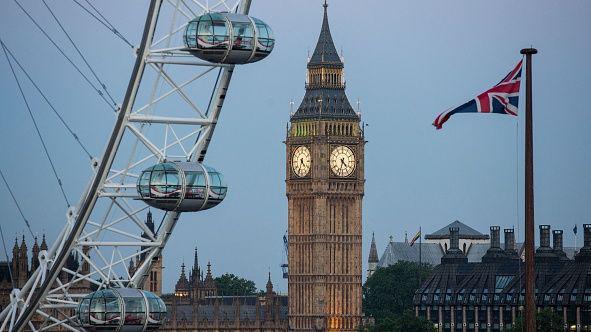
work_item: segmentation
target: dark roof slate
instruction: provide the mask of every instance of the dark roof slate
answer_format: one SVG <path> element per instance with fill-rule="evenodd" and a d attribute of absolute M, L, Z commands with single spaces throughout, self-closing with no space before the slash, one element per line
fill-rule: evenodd
<path fill-rule="evenodd" d="M 479 239 L 488 240 L 490 235 L 480 233 L 480 232 L 472 228 L 457 220 L 444 227 L 433 233 L 425 235 L 425 239 L 449 239 L 449 228 L 454 227 L 459 227 L 459 235 L 460 239 Z"/>
<path fill-rule="evenodd" d="M 324 6 L 324 14 L 322 26 L 320 34 L 313 54 L 308 64 L 309 67 L 313 66 L 324 65 L 335 65 L 340 67 L 344 66 L 339 56 L 335 46 L 333 40 L 330 30 L 327 11 L 327 3 Z"/>
<path fill-rule="evenodd" d="M 306 93 L 301 103 L 296 112 L 291 118 L 291 120 L 316 119 L 340 119 L 359 120 L 359 117 L 352 107 L 343 89 L 333 88 L 335 89 L 325 88 L 306 89 Z"/>

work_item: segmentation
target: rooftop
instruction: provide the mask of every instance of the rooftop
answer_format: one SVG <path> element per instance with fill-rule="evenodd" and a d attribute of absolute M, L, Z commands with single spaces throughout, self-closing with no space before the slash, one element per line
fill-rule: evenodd
<path fill-rule="evenodd" d="M 449 228 L 454 227 L 459 228 L 459 239 L 489 240 L 489 234 L 484 234 L 457 220 L 438 230 L 433 233 L 425 235 L 425 239 L 449 239 Z"/>

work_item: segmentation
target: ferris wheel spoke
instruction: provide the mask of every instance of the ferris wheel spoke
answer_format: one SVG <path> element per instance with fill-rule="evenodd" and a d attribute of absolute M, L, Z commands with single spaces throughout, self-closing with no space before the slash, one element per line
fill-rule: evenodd
<path fill-rule="evenodd" d="M 165 41 L 169 40 L 171 37 L 172 36 L 182 31 L 186 28 L 187 24 L 188 23 L 185 23 L 176 28 L 171 32 L 170 32 L 151 44 L 152 49 L 153 48 Z"/>
<path fill-rule="evenodd" d="M 35 332 L 37 331 L 34 326 L 32 322 L 29 322 L 28 324 L 31 329 L 31 331 Z"/>
<path fill-rule="evenodd" d="M 43 331 L 50 330 L 55 327 L 59 326 L 71 331 L 77 332 L 78 330 L 69 324 L 72 320 L 71 318 L 67 317 L 64 319 L 60 320 L 48 314 L 41 310 L 36 310 L 36 313 L 46 319 L 53 322 L 53 324 L 45 326 L 38 330 Z"/>
<path fill-rule="evenodd" d="M 181 9 L 180 9 L 178 4 L 183 1 L 177 0 L 177 1 L 176 5 L 175 2 L 171 0 L 166 0 L 167 3 L 176 8 L 175 9 L 175 10 L 180 13 L 186 18 L 190 20 L 191 19 L 195 17 L 195 16 L 192 15 Z"/>
<path fill-rule="evenodd" d="M 173 94 L 179 90 L 185 87 L 209 73 L 217 67 L 208 66 L 210 67 L 202 72 L 199 72 L 190 79 L 174 87 L 174 88 L 163 94 L 159 97 L 154 99 L 152 97 L 150 103 L 140 108 L 132 113 L 132 116 L 141 113 L 147 109 L 153 107 L 157 103 L 163 100 L 167 97 Z"/>
<path fill-rule="evenodd" d="M 129 206 L 125 200 L 122 200 L 114 199 L 114 202 L 117 207 L 126 214 L 128 218 L 132 220 L 149 238 L 151 241 L 155 240 L 155 237 L 151 230 L 137 217 L 137 213 L 135 213 L 132 211 L 128 211 Z M 123 204 L 120 203 L 121 200 Z"/>
<path fill-rule="evenodd" d="M 127 127 L 144 145 L 151 152 L 160 160 L 164 160 L 165 156 L 163 155 L 162 151 L 159 150 L 157 146 L 152 143 L 149 139 L 134 126 L 130 123 L 129 124 L 128 122 Z"/>
<path fill-rule="evenodd" d="M 103 231 L 107 231 L 111 232 L 137 240 L 139 241 L 148 243 L 150 241 L 125 231 L 121 230 L 118 229 L 113 226 L 103 227 L 97 224 L 92 225 L 100 228 L 96 230 L 95 230 L 88 234 L 93 235 L 97 234 L 95 233 L 100 233 L 101 229 Z M 79 243 L 85 244 L 83 243 L 88 243 L 88 241 L 83 241 Z M 126 216 L 123 220 L 127 219 Z M 98 241 L 90 241 L 93 242 L 93 243 Z"/>
<path fill-rule="evenodd" d="M 186 18 L 190 20 L 194 18 L 200 15 L 196 13 L 191 6 L 188 5 L 185 0 L 178 0 L 178 4 L 182 4 L 185 8 L 188 12 L 189 11 L 191 16 Z"/>
<path fill-rule="evenodd" d="M 98 245 L 86 245 L 89 247 L 93 247 L 95 248 L 94 252 L 98 254 L 105 265 L 101 270 L 102 271 L 107 270 L 106 278 L 103 279 L 105 283 L 109 283 L 113 280 L 122 281 L 112 269 L 113 266 L 114 252 L 112 252 L 111 259 L 108 264 L 106 260 L 102 254 Z M 78 247 L 77 251 L 80 256 L 90 264 L 90 257 L 84 253 L 84 250 L 81 251 Z M 111 278 L 111 274 L 113 274 L 113 278 Z"/>
<path fill-rule="evenodd" d="M 180 95 L 183 100 L 196 112 L 202 117 L 205 117 L 201 111 L 194 103 L 188 95 L 184 92 L 183 88 L 178 86 L 171 77 L 164 69 L 164 65 L 157 65 L 153 63 L 150 63 L 150 66 L 159 73 L 161 74 L 164 79 L 171 87 L 175 89 L 175 92 Z"/>

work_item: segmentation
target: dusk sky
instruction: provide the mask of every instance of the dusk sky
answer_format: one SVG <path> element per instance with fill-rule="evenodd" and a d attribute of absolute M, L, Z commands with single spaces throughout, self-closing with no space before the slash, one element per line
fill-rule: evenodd
<path fill-rule="evenodd" d="M 565 245 L 574 246 L 573 226 L 591 222 L 591 178 L 587 172 L 591 163 L 591 110 L 586 103 L 591 87 L 591 1 L 451 1 L 331 0 L 328 7 L 332 34 L 338 48 L 344 52 L 348 100 L 362 112 L 362 121 L 368 124 L 365 167 L 366 183 L 363 214 L 364 276 L 371 235 L 374 231 L 380 256 L 390 235 L 402 242 L 406 230 L 411 238 L 420 225 L 427 234 L 457 219 L 487 234 L 489 226 L 514 227 L 523 241 L 523 110 L 525 92 L 522 88 L 519 118 L 500 115 L 456 115 L 437 132 L 431 124 L 436 115 L 450 107 L 459 105 L 496 84 L 521 60 L 520 49 L 531 45 L 540 51 L 534 58 L 533 90 L 536 226 L 543 223 L 565 231 Z M 202 266 L 211 260 L 214 275 L 231 272 L 256 282 L 258 288 L 264 288 L 269 268 L 277 290 L 286 292 L 288 283 L 281 278 L 280 264 L 285 260 L 281 239 L 287 228 L 287 200 L 285 196 L 285 130 L 292 98 L 297 108 L 303 95 L 307 54 L 314 49 L 322 21 L 322 0 L 253 0 L 251 15 L 262 19 L 272 27 L 278 40 L 274 52 L 263 62 L 237 67 L 206 161 L 223 172 L 230 187 L 227 199 L 213 210 L 182 216 L 164 252 L 164 292 L 172 291 L 183 261 L 190 265 L 197 245 Z M 115 118 L 98 97 L 11 0 L 0 6 L 0 35 L 96 157 L 102 153 Z M 51 242 L 65 223 L 65 205 L 3 54 L 0 60 L 0 140 L 1 166 L 35 233 L 45 233 Z M 68 0 L 50 1 L 55 11 L 116 99 L 121 102 L 135 60 L 130 48 Z M 71 202 L 77 202 L 91 175 L 90 163 L 29 83 L 23 86 Z M 134 45 L 139 42 L 149 1 L 93 0 L 95 4 Z M 15 237 L 24 234 L 26 228 L 4 185 L 0 186 L 1 221 L 10 253 Z M 38 0 L 19 0 L 74 58 L 75 53 Z"/>

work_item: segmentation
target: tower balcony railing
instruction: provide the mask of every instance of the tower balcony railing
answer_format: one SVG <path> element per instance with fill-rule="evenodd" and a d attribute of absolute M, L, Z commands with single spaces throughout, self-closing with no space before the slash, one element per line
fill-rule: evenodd
<path fill-rule="evenodd" d="M 305 89 L 322 88 L 341 89 L 346 89 L 346 82 L 340 83 L 332 83 L 322 82 L 320 83 L 305 83 Z"/>

